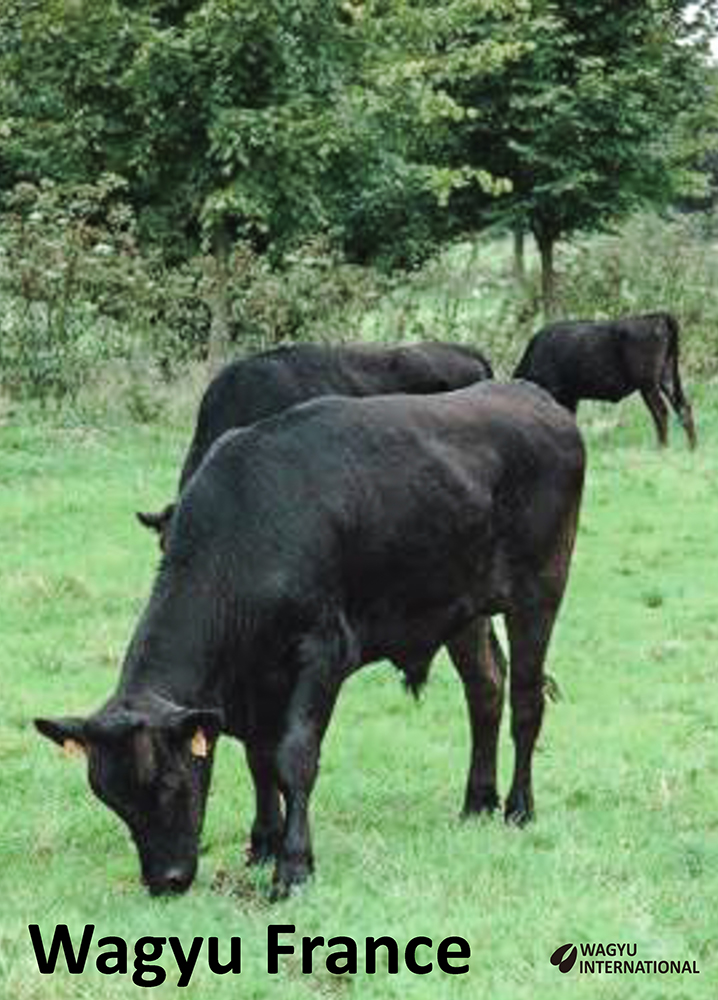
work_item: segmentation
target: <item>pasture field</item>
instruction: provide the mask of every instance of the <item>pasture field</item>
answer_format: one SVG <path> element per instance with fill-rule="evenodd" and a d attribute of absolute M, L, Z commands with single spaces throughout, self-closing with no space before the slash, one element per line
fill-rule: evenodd
<path fill-rule="evenodd" d="M 188 998 L 305 999 L 320 997 L 546 1000 L 568 997 L 644 1000 L 715 1000 L 718 986 L 718 386 L 690 387 L 701 441 L 693 454 L 674 423 L 668 450 L 659 452 L 647 412 L 638 400 L 581 411 L 589 452 L 589 470 L 573 570 L 548 661 L 564 698 L 548 708 L 535 764 L 536 822 L 525 830 L 506 828 L 500 818 L 463 823 L 458 818 L 467 766 L 468 730 L 458 679 L 442 654 L 419 705 L 405 695 L 396 672 L 383 664 L 363 670 L 346 685 L 325 741 L 321 773 L 312 802 L 317 872 L 313 882 L 281 904 L 267 903 L 268 872 L 245 869 L 243 855 L 251 814 L 250 786 L 240 746 L 221 741 L 208 807 L 199 875 L 189 894 L 173 900 L 151 899 L 139 885 L 137 857 L 123 825 L 90 794 L 82 761 L 66 757 L 33 729 L 33 716 L 88 713 L 111 692 L 130 632 L 146 599 L 157 559 L 155 542 L 134 523 L 133 510 L 156 508 L 171 497 L 193 412 L 176 424 L 90 426 L 19 411 L 0 424 L 0 997 L 4 1000 L 97 1000 L 149 993 L 132 982 L 135 941 L 145 936 L 178 937 L 187 952 L 195 936 L 206 938 L 189 985 L 179 992 Z M 640 961 L 688 961 L 697 974 L 561 972 L 548 961 L 556 948 L 567 944 L 628 944 Z M 97 926 L 84 973 L 39 974 L 27 925 L 39 924 L 46 946 L 57 924 L 67 924 L 77 945 L 86 924 Z M 364 973 L 363 939 L 384 934 L 404 945 L 416 935 L 433 939 L 416 953 L 432 972 Z M 302 936 L 350 937 L 360 944 L 358 974 L 334 975 L 326 967 L 327 946 L 317 948 L 312 972 L 302 971 L 299 945 Z M 437 945 L 448 936 L 465 938 L 472 950 L 467 974 L 449 975 L 437 969 Z M 102 974 L 95 966 L 98 938 L 121 937 L 129 947 L 128 973 Z M 280 957 L 278 974 L 267 972 L 268 926 L 294 924 L 296 953 Z M 241 973 L 216 975 L 207 968 L 207 937 L 219 938 L 219 960 L 228 963 L 231 937 L 241 937 Z M 168 945 L 160 961 L 168 977 L 148 995 L 174 997 L 179 974 Z M 505 718 L 502 736 L 501 791 L 507 791 L 512 750 Z"/>

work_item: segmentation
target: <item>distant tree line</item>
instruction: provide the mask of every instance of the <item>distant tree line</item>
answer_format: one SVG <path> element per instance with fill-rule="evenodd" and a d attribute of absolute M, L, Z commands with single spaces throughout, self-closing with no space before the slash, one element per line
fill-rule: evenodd
<path fill-rule="evenodd" d="M 618 4 L 594 0 L 210 0 L 6 0 L 0 11 L 0 205 L 16 248 L 33 219 L 32 191 L 55 192 L 52 211 L 75 221 L 76 238 L 112 243 L 126 254 L 153 254 L 163 267 L 177 267 L 201 251 L 212 264 L 207 286 L 216 342 L 227 335 L 227 262 L 238 245 L 246 246 L 276 269 L 296 247 L 317 236 L 347 261 L 390 269 L 416 267 L 448 242 L 492 225 L 515 233 L 517 274 L 521 275 L 523 238 L 531 234 L 541 252 L 543 308 L 552 310 L 555 244 L 575 232 L 602 229 L 640 205 L 710 198 L 718 146 L 716 74 L 708 52 L 716 21 L 716 0 L 648 0 Z"/>

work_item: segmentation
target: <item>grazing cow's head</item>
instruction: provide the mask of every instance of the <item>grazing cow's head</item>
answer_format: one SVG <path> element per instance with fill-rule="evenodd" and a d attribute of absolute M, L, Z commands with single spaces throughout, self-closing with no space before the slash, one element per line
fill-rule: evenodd
<path fill-rule="evenodd" d="M 69 751 L 82 750 L 87 755 L 89 780 L 94 793 L 124 820 L 129 828 L 139 853 L 143 880 L 152 894 L 184 892 L 191 885 L 196 871 L 199 841 L 211 769 L 213 745 L 221 725 L 221 713 L 215 710 L 189 709 L 163 702 L 160 709 L 138 711 L 130 708 L 110 707 L 89 718 L 35 719 L 39 731 Z"/>

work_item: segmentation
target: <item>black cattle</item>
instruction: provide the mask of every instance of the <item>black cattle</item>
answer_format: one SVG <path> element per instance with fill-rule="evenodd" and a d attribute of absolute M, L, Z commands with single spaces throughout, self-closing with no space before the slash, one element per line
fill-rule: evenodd
<path fill-rule="evenodd" d="M 60 743 L 77 742 L 87 750 L 91 788 L 128 824 L 138 848 L 144 880 L 153 892 L 183 891 L 194 877 L 214 742 L 221 732 L 243 740 L 257 795 L 249 859 L 259 861 L 276 855 L 275 884 L 279 895 L 311 873 L 313 863 L 308 824 L 309 799 L 318 769 L 320 745 L 342 682 L 360 666 L 383 659 L 393 662 L 414 692 L 422 686 L 436 651 L 445 644 L 463 683 L 471 728 L 471 756 L 464 802 L 465 815 L 497 808 L 497 745 L 505 679 L 493 653 L 488 615 L 503 614 L 509 639 L 511 728 L 516 753 L 513 780 L 505 804 L 505 818 L 521 823 L 533 815 L 532 754 L 542 720 L 544 659 L 568 575 L 584 475 L 584 449 L 574 419 L 541 390 L 526 383 L 486 383 L 431 397 L 400 395 L 359 400 L 326 397 L 221 437 L 180 497 L 151 597 L 130 644 L 115 694 L 90 717 L 35 721 L 40 732 Z"/>
<path fill-rule="evenodd" d="M 659 312 L 611 321 L 564 321 L 547 325 L 532 338 L 513 376 L 532 381 L 548 390 L 557 401 L 575 413 L 580 399 L 617 401 L 639 390 L 653 418 L 660 444 L 666 445 L 668 412 L 663 396 L 669 401 L 683 426 L 692 449 L 696 444 L 696 435 L 691 407 L 682 390 L 678 365 L 679 350 L 677 321 L 669 313 Z"/>
<path fill-rule="evenodd" d="M 291 406 L 322 395 L 334 395 L 358 397 L 398 393 L 425 394 L 441 392 L 463 387 L 492 376 L 491 365 L 480 352 L 467 346 L 437 342 L 427 342 L 400 346 L 295 344 L 232 362 L 224 367 L 209 384 L 200 403 L 193 437 L 180 474 L 178 493 L 183 488 L 214 441 L 227 430 L 245 426 L 275 414 Z M 161 547 L 174 507 L 173 502 L 157 513 L 137 513 L 142 524 L 158 532 Z"/>

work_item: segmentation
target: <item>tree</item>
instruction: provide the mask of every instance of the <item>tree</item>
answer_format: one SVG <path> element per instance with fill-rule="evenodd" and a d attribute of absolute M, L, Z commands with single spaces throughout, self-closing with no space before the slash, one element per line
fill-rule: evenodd
<path fill-rule="evenodd" d="M 692 115 L 705 80 L 705 40 L 717 0 L 646 0 L 617 5 L 586 0 L 256 0 L 8 0 L 0 12 L 0 185 L 10 186 L 18 179 L 87 183 L 106 173 L 126 178 L 142 244 L 160 245 L 168 262 L 179 262 L 203 247 L 215 262 L 211 299 L 217 343 L 225 335 L 229 252 L 241 240 L 280 264 L 286 251 L 317 232 L 326 234 L 358 260 L 413 267 L 447 240 L 497 221 L 519 235 L 532 231 L 542 254 L 544 300 L 548 312 L 554 297 L 553 253 L 557 241 L 576 231 L 602 227 L 643 200 L 665 202 L 676 189 L 689 146 L 674 127 Z"/>
<path fill-rule="evenodd" d="M 487 74 L 503 72 L 526 48 L 519 26 L 526 18 L 526 4 L 512 0 L 420 0 L 369 0 L 358 7 L 363 49 L 363 128 L 376 139 L 362 146 L 368 157 L 344 174 L 351 181 L 345 186 L 343 208 L 339 213 L 343 238 L 351 255 L 362 261 L 385 261 L 388 265 L 415 266 L 467 227 L 451 207 L 458 195 L 473 204 L 490 205 L 507 184 L 483 162 L 452 155 L 456 135 L 477 112 L 474 106 L 464 103 L 453 84 Z M 494 33 L 491 26 L 501 22 L 503 33 Z"/>
<path fill-rule="evenodd" d="M 685 178 L 677 151 L 675 123 L 691 110 L 695 118 L 696 97 L 705 87 L 707 39 L 716 4 L 657 0 L 619 5 L 582 0 L 532 1 L 530 21 L 518 22 L 526 48 L 522 55 L 496 72 L 480 73 L 468 79 L 451 81 L 448 90 L 460 105 L 476 110 L 457 125 L 446 152 L 452 161 L 481 165 L 495 175 L 510 178 L 512 191 L 490 206 L 468 206 L 467 219 L 473 222 L 478 215 L 497 220 L 516 232 L 532 231 L 541 254 L 543 310 L 550 315 L 555 305 L 554 251 L 557 241 L 575 232 L 603 228 L 641 203 L 667 204 Z M 483 23 L 482 30 L 503 31 L 505 25 Z"/>
<path fill-rule="evenodd" d="M 234 241 L 242 239 L 280 255 L 284 247 L 327 225 L 331 167 L 354 138 L 351 123 L 354 112 L 349 89 L 353 71 L 352 27 L 337 0 L 228 0 L 144 2 L 39 0 L 31 5 L 10 4 L 0 16 L 0 65 L 11 84 L 0 94 L 7 137 L 5 150 L 11 176 L 81 181 L 109 171 L 127 178 L 141 238 L 162 245 L 167 257 L 176 262 L 206 245 L 216 262 L 211 300 L 218 339 L 225 333 L 227 259 Z"/>

